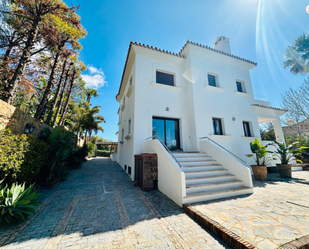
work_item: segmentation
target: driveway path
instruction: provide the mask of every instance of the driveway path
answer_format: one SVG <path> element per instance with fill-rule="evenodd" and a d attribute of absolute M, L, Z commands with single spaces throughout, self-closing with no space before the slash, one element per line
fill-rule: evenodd
<path fill-rule="evenodd" d="M 97 158 L 84 163 L 80 169 L 72 171 L 67 181 L 61 183 L 53 189 L 41 191 L 41 203 L 37 208 L 36 214 L 26 221 L 14 226 L 0 227 L 0 248 L 6 248 L 99 248 L 229 248 L 223 243 L 215 239 L 184 213 L 181 208 L 157 190 L 148 193 L 144 192 L 138 187 L 133 187 L 130 178 L 117 163 L 113 162 L 108 158 Z"/>

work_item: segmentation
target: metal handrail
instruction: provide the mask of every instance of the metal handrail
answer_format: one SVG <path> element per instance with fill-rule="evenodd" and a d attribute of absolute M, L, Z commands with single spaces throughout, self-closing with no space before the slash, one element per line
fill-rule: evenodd
<path fill-rule="evenodd" d="M 176 158 L 173 154 L 165 144 L 159 137 L 160 136 L 155 135 L 154 136 L 147 138 L 146 139 L 146 140 L 153 139 L 157 139 L 162 145 L 165 149 L 174 159 L 178 164 L 180 168 L 184 168 L 183 167 Z"/>
<path fill-rule="evenodd" d="M 248 165 L 248 163 L 237 156 L 230 151 L 228 150 L 224 147 L 219 144 L 210 138 L 206 136 L 204 137 L 198 138 L 201 139 L 207 139 L 211 142 L 215 144 L 230 154 L 235 158 L 242 162 L 244 164 Z"/>

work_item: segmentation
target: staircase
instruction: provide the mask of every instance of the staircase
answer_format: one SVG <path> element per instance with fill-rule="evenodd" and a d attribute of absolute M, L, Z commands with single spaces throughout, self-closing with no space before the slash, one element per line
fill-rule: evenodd
<path fill-rule="evenodd" d="M 243 182 L 241 180 L 237 180 L 233 174 L 232 174 L 220 164 L 210 156 L 205 153 L 173 153 L 174 156 L 178 161 L 181 165 L 184 173 L 185 173 L 186 185 L 186 197 L 184 197 L 183 203 L 185 204 L 216 199 L 229 197 L 252 193 L 252 188 L 247 187 L 243 186 Z"/>

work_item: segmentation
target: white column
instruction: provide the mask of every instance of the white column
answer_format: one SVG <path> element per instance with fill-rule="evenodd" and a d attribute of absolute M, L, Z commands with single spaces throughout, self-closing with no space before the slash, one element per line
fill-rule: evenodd
<path fill-rule="evenodd" d="M 279 118 L 276 118 L 278 119 L 272 121 L 274 128 L 275 135 L 276 137 L 276 141 L 281 142 L 285 142 L 284 134 L 282 128 Z"/>

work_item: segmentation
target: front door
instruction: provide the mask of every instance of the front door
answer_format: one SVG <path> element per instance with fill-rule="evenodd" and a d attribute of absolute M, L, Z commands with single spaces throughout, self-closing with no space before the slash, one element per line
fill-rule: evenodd
<path fill-rule="evenodd" d="M 167 147 L 171 150 L 175 150 L 180 149 L 179 123 L 179 119 L 174 119 L 157 117 L 153 117 L 153 123 L 152 121 L 153 129 L 153 136 L 158 136 Z"/>

